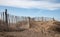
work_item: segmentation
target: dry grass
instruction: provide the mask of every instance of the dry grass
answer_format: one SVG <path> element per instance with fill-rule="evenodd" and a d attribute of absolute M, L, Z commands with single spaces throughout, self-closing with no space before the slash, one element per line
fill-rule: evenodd
<path fill-rule="evenodd" d="M 26 29 L 22 31 L 19 31 L 15 32 L 17 31 L 7 32 L 0 32 L 0 37 L 60 37 L 60 29 L 59 31 L 60 27 L 60 22 L 56 21 L 49 21 L 45 22 L 39 21 L 41 22 L 37 21 L 39 22 L 34 21 L 30 21 L 30 25 L 29 29 L 26 30 Z M 18 25 L 18 26 L 22 26 L 20 22 Z M 13 28 L 14 29 L 16 27 L 11 27 L 11 30 Z M 25 23 L 27 22 L 23 23 L 23 24 L 27 24 Z"/>

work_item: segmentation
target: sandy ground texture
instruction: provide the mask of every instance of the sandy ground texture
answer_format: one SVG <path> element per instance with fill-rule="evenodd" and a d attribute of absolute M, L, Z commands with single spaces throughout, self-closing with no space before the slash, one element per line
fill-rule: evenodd
<path fill-rule="evenodd" d="M 53 32 L 46 32 L 48 33 L 41 32 L 37 32 L 30 30 L 23 30 L 25 31 L 17 32 L 0 32 L 0 37 L 60 37 L 60 34 L 57 34 Z"/>

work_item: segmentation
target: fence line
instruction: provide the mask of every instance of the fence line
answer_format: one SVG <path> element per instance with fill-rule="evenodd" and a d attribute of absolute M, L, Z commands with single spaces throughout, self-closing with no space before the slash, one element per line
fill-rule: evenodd
<path fill-rule="evenodd" d="M 12 26 L 12 27 L 16 25 L 21 26 L 19 24 L 21 24 L 25 25 L 29 27 L 30 21 L 29 23 L 30 20 L 39 21 L 44 21 L 55 20 L 54 18 L 42 17 L 32 17 L 34 18 L 29 17 L 19 16 L 15 16 L 7 13 L 7 10 L 4 11 L 6 12 L 0 12 L 0 25 L 4 24 L 4 27 L 6 23 L 6 27 Z M 17 24 L 17 23 L 18 23 L 18 24 Z"/>
<path fill-rule="evenodd" d="M 8 23 L 16 23 L 20 21 L 27 21 L 30 19 L 28 17 L 22 17 L 24 16 L 19 17 L 21 16 L 16 16 L 8 14 L 7 15 L 7 19 Z M 33 17 L 32 19 L 31 17 L 30 20 L 39 21 L 44 21 L 55 20 L 54 18 L 44 17 Z M 6 21 L 6 17 L 4 16 L 6 16 L 4 12 L 0 12 L 0 20 L 5 21 Z"/>
<path fill-rule="evenodd" d="M 48 17 L 34 17 L 34 20 L 37 21 L 47 21 L 51 20 L 51 21 L 56 19 Z"/>

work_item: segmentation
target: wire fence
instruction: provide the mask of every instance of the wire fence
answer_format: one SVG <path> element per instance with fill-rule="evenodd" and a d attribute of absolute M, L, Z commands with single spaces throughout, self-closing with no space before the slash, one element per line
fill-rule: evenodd
<path fill-rule="evenodd" d="M 7 10 L 4 11 L 6 12 L 0 12 L 0 26 L 3 26 L 2 25 L 6 27 L 6 28 L 10 27 L 14 28 L 13 27 L 15 28 L 18 27 L 18 29 L 21 28 L 29 28 L 30 23 L 29 22 L 30 20 L 35 21 L 44 21 L 55 20 L 54 18 L 42 17 L 32 17 L 34 18 L 29 17 L 19 16 L 15 16 L 7 13 Z M 0 28 L 1 30 L 1 27 Z"/>
<path fill-rule="evenodd" d="M 54 18 L 46 17 L 34 17 L 33 19 L 36 21 L 46 21 L 44 22 L 49 21 L 54 21 L 55 19 Z"/>

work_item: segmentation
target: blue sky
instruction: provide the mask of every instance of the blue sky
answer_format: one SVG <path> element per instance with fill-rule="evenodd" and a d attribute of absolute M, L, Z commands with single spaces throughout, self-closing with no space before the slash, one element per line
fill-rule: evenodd
<path fill-rule="evenodd" d="M 60 14 L 60 0 L 0 0 L 0 12 L 3 12 L 6 8 L 8 11 L 8 13 L 13 15 L 20 16 L 24 16 L 37 17 L 43 17 L 41 16 L 46 17 L 53 17 L 59 20 L 60 20 L 60 16 L 59 18 Z"/>

